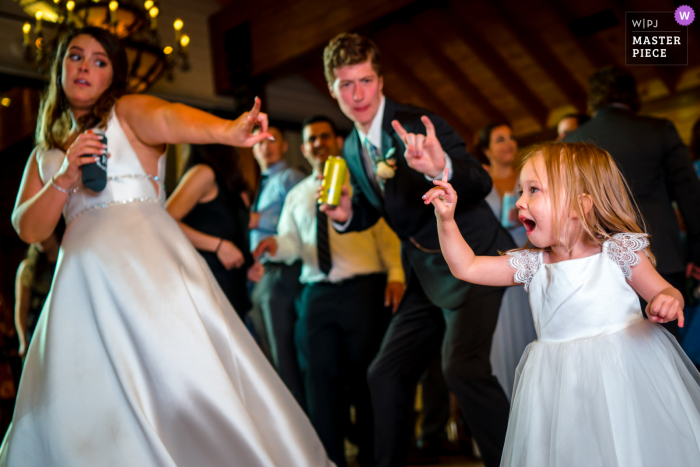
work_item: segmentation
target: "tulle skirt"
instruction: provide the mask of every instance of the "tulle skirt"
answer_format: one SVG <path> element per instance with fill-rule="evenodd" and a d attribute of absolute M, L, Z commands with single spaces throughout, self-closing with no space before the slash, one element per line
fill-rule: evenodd
<path fill-rule="evenodd" d="M 517 369 L 510 417 L 501 466 L 536 467 L 587 467 L 700 466 L 700 375 L 673 337 L 660 326 L 645 320 L 615 333 L 578 341 L 561 343 L 534 342 L 528 346 Z"/>

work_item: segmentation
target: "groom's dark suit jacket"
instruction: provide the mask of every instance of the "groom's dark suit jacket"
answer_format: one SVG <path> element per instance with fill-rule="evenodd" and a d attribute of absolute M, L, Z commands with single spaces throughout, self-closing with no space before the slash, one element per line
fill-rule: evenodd
<path fill-rule="evenodd" d="M 343 152 L 350 172 L 353 188 L 353 216 L 346 231 L 359 231 L 367 229 L 383 217 L 402 241 L 404 259 L 408 259 L 410 265 L 404 264 L 408 274 L 409 266 L 418 277 L 424 290 L 433 303 L 443 308 L 454 309 L 462 304 L 469 288 L 452 276 L 440 250 L 436 219 L 433 206 L 423 204 L 422 195 L 434 185 L 422 174 L 410 168 L 404 158 L 405 146 L 391 125 L 391 120 L 398 120 L 408 133 L 425 134 L 426 130 L 420 118 L 424 115 L 429 117 L 436 129 L 436 135 L 445 151 L 451 159 L 453 167 L 451 182 L 458 195 L 455 219 L 464 237 L 477 255 L 496 255 L 500 252 L 515 247 L 509 234 L 503 229 L 484 199 L 493 186 L 490 177 L 473 155 L 467 153 L 465 142 L 442 118 L 427 111 L 410 105 L 396 103 L 387 98 L 382 125 L 382 151 L 386 154 L 393 146 L 397 163 L 396 176 L 386 180 L 383 196 L 368 175 L 357 130 L 353 130 L 345 143 Z"/>
<path fill-rule="evenodd" d="M 564 142 L 585 142 L 592 143 L 608 151 L 626 178 L 646 224 L 647 230 L 650 234 L 651 251 L 656 255 L 658 271 L 662 274 L 678 273 L 685 270 L 686 258 L 683 252 L 677 219 L 671 201 L 676 201 L 687 227 L 690 252 L 690 260 L 700 265 L 700 184 L 690 161 L 687 148 L 682 142 L 674 125 L 669 120 L 637 115 L 626 109 L 610 106 L 599 110 L 593 118 L 565 138 Z"/>

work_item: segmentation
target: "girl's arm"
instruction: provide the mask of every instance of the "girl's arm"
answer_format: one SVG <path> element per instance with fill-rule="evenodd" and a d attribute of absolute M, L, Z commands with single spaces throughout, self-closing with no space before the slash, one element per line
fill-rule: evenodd
<path fill-rule="evenodd" d="M 668 283 L 656 270 L 651 263 L 644 252 L 639 251 L 635 253 L 640 258 L 640 262 L 632 268 L 632 279 L 628 281 L 633 288 L 648 304 L 645 310 L 651 322 L 665 323 L 678 319 L 679 328 L 684 326 L 684 315 L 683 313 L 684 301 L 682 294 Z"/>
<path fill-rule="evenodd" d="M 442 180 L 435 180 L 433 184 L 438 185 L 428 191 L 423 197 L 425 204 L 433 203 L 437 219 L 440 245 L 445 259 L 449 266 L 452 273 L 456 278 L 472 283 L 493 286 L 503 286 L 514 285 L 514 271 L 508 264 L 508 257 L 476 256 L 461 234 L 454 218 L 457 196 L 451 184 L 447 182 L 448 170 L 446 170 Z"/>
<path fill-rule="evenodd" d="M 235 120 L 222 119 L 203 111 L 178 103 L 171 103 L 152 96 L 133 94 L 121 97 L 116 105 L 116 112 L 120 121 L 125 123 L 142 143 L 153 147 L 168 144 L 190 143 L 195 144 L 223 144 L 232 146 L 249 147 L 266 138 L 273 138 L 267 131 L 268 122 L 266 114 L 260 112 L 260 99 L 256 98 L 253 110 L 244 113 Z M 253 136 L 252 130 L 258 124 L 262 130 Z"/>
<path fill-rule="evenodd" d="M 68 149 L 62 165 L 50 181 L 44 184 L 41 179 L 37 159 L 37 148 L 33 151 L 29 158 L 24 172 L 11 218 L 13 226 L 23 241 L 30 244 L 45 240 L 52 234 L 61 216 L 63 208 L 68 197 L 68 191 L 81 175 L 81 165 L 96 162 L 97 157 L 80 157 L 84 155 L 103 153 L 105 149 L 98 135 L 84 133 L 78 136 Z"/>
<path fill-rule="evenodd" d="M 22 283 L 22 279 L 26 266 L 26 261 L 22 261 L 17 271 L 16 280 L 16 288 L 15 292 L 16 296 L 15 305 L 15 324 L 19 341 L 19 356 L 24 358 L 28 347 L 27 334 L 27 318 L 30 305 L 30 290 Z"/>
<path fill-rule="evenodd" d="M 181 220 L 191 212 L 197 204 L 203 200 L 210 200 L 216 196 L 217 190 L 214 171 L 208 166 L 204 164 L 199 164 L 188 170 L 166 203 L 166 209 L 178 223 L 187 237 L 196 249 L 203 251 L 215 252 L 217 256 L 226 269 L 237 268 L 243 265 L 245 261 L 243 254 L 231 241 L 203 233 L 185 224 Z"/>

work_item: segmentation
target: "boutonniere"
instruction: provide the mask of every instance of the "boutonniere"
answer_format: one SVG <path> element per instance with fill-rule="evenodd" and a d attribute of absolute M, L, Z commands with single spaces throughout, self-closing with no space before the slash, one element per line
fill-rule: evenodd
<path fill-rule="evenodd" d="M 377 175 L 383 179 L 387 179 L 395 177 L 396 165 L 396 161 L 394 155 L 396 149 L 392 147 L 387 153 L 383 160 L 377 163 Z"/>

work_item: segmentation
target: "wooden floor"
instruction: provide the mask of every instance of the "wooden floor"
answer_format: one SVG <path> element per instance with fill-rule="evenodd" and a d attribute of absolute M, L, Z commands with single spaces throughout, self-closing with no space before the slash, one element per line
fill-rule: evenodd
<path fill-rule="evenodd" d="M 484 464 L 480 461 L 474 460 L 473 458 L 461 456 L 446 456 L 440 458 L 440 462 L 437 464 L 407 464 L 407 467 L 484 467 Z M 359 467 L 359 465 L 355 462 L 350 462 L 347 467 Z"/>
<path fill-rule="evenodd" d="M 442 457 L 439 464 L 421 464 L 420 467 L 484 467 L 484 464 L 480 461 L 475 460 L 472 458 L 463 457 L 459 456 L 448 456 L 446 457 Z M 415 467 L 412 464 L 411 467 Z"/>

